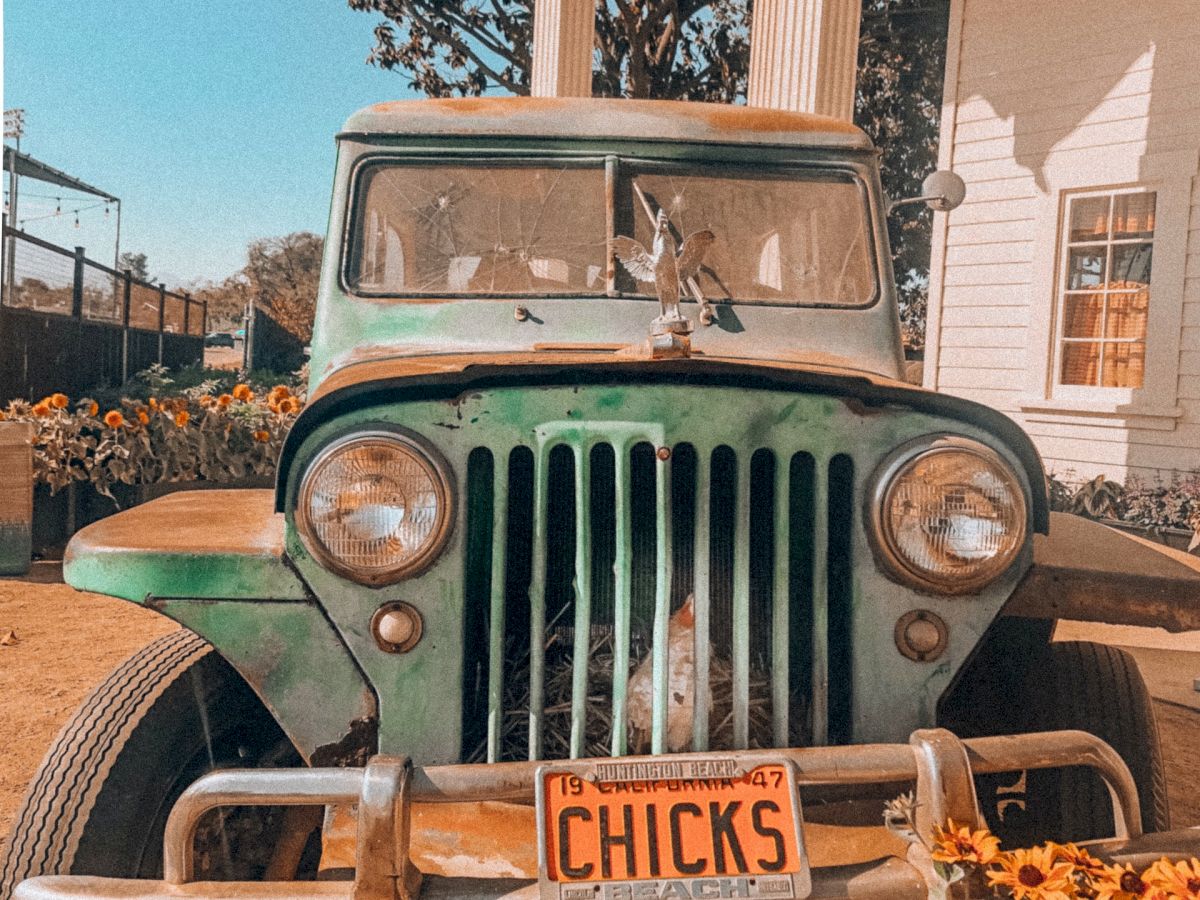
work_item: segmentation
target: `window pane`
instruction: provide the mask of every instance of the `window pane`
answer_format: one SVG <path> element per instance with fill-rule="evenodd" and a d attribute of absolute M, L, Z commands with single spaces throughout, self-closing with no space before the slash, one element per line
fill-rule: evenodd
<path fill-rule="evenodd" d="M 1069 251 L 1067 285 L 1067 290 L 1078 290 L 1102 286 L 1107 280 L 1106 267 L 1107 247 L 1102 245 L 1097 247 L 1085 247 L 1073 248 Z"/>
<path fill-rule="evenodd" d="M 1096 386 L 1098 379 L 1099 343 L 1065 343 L 1062 347 L 1062 364 L 1060 382 L 1065 385 L 1083 385 Z"/>
<path fill-rule="evenodd" d="M 1143 385 L 1145 345 L 1140 343 L 1105 343 L 1102 386 L 1109 387 L 1139 388 Z"/>
<path fill-rule="evenodd" d="M 1110 197 L 1103 196 L 1078 199 L 1071 201 L 1070 212 L 1070 242 L 1108 240 L 1108 216 Z"/>
<path fill-rule="evenodd" d="M 877 290 L 864 192 L 854 177 L 834 172 L 761 173 L 714 166 L 700 174 L 654 170 L 629 173 L 619 180 L 616 232 L 651 248 L 655 229 L 636 191 L 640 190 L 654 215 L 661 209 L 668 215 L 673 240 L 681 252 L 687 236 L 707 229 L 715 237 L 704 253 L 695 277 L 706 298 L 744 302 L 855 305 L 869 302 Z M 654 286 L 634 279 L 624 266 L 617 266 L 617 289 L 653 296 Z"/>
<path fill-rule="evenodd" d="M 1110 338 L 1124 338 L 1145 339 L 1149 296 L 1147 291 L 1126 293 L 1112 293 L 1108 295 L 1108 306 L 1104 332 L 1104 336 Z"/>
<path fill-rule="evenodd" d="M 1113 287 L 1130 287 L 1150 284 L 1152 253 L 1152 243 L 1141 244 L 1118 244 L 1113 246 L 1112 275 Z"/>
<path fill-rule="evenodd" d="M 1152 192 L 1120 194 L 1114 197 L 1113 216 L 1113 239 L 1151 238 L 1154 232 L 1155 220 L 1156 194 Z"/>
<path fill-rule="evenodd" d="M 603 292 L 605 288 L 606 244 L 604 173 L 599 167 L 549 166 L 379 165 L 365 175 L 349 275 L 351 286 L 369 291 L 392 293 L 492 293 Z"/>
<path fill-rule="evenodd" d="M 1104 305 L 1104 298 L 1102 294 L 1084 294 L 1082 295 L 1065 295 L 1064 302 L 1063 336 L 1070 338 L 1100 337 Z"/>

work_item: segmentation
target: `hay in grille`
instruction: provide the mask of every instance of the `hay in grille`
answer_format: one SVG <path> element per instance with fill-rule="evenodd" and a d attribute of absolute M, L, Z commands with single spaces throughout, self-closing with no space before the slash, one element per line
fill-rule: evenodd
<path fill-rule="evenodd" d="M 548 634 L 544 649 L 544 675 L 542 759 L 569 759 L 573 671 L 573 629 L 558 629 Z M 588 689 L 585 704 L 584 758 L 610 756 L 613 726 L 612 689 L 615 655 L 611 628 L 594 627 L 588 658 Z M 506 651 L 505 678 L 499 759 L 504 760 L 528 759 L 530 689 L 529 652 L 510 641 Z M 710 646 L 709 682 L 712 702 L 709 718 L 709 750 L 733 748 L 733 667 L 730 658 Z M 749 748 L 762 749 L 774 747 L 769 666 L 765 660 L 752 658 L 749 677 Z M 805 710 L 794 698 L 791 706 L 789 746 L 803 746 Z M 631 727 L 628 732 L 628 752 L 647 753 L 650 749 L 650 733 Z M 635 634 L 630 653 L 630 676 L 650 654 L 646 641 Z M 486 737 L 466 761 L 481 762 L 487 759 Z"/>

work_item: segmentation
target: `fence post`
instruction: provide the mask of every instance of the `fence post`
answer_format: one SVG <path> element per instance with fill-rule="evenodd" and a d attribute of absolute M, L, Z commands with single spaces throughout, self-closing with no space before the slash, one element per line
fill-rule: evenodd
<path fill-rule="evenodd" d="M 131 312 L 131 287 L 132 271 L 126 268 L 123 273 L 124 284 L 123 289 L 122 334 L 122 385 L 129 380 L 129 335 Z"/>
<path fill-rule="evenodd" d="M 207 328 L 208 300 L 204 300 L 202 303 L 202 326 L 201 331 L 202 335 L 207 336 L 208 333 Z"/>
<path fill-rule="evenodd" d="M 74 275 L 72 299 L 72 316 L 78 319 L 83 318 L 83 288 L 85 248 L 77 246 L 74 250 Z"/>
<path fill-rule="evenodd" d="M 159 298 L 158 313 L 158 337 L 157 358 L 158 364 L 162 365 L 164 357 L 164 342 L 165 308 L 166 297 L 165 282 L 158 285 Z"/>
<path fill-rule="evenodd" d="M 190 309 L 192 302 L 189 293 L 183 293 L 184 303 L 184 309 L 183 332 L 186 335 L 190 335 Z"/>

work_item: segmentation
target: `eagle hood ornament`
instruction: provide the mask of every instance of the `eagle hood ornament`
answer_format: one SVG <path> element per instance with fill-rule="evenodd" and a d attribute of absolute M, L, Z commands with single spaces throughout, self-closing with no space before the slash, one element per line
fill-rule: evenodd
<path fill-rule="evenodd" d="M 655 231 L 651 249 L 647 250 L 641 243 L 629 237 L 619 236 L 610 239 L 613 253 L 629 274 L 640 282 L 654 285 L 661 307 L 660 315 L 652 321 L 651 336 L 672 334 L 687 335 L 693 330 L 693 323 L 680 313 L 679 306 L 682 282 L 697 275 L 705 254 L 715 238 L 713 231 L 705 230 L 687 236 L 678 252 L 667 213 L 660 208 L 655 219 Z"/>

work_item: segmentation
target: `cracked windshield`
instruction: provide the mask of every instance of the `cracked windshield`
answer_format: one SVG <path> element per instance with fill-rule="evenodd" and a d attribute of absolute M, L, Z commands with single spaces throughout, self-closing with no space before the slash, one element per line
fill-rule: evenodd
<path fill-rule="evenodd" d="M 351 288 L 369 294 L 587 295 L 620 294 L 656 297 L 655 287 L 616 265 L 609 277 L 604 170 L 595 166 L 423 166 L 378 165 L 365 172 L 348 274 Z M 634 238 L 653 260 L 671 249 L 680 252 L 688 235 L 707 230 L 714 234 L 696 275 L 682 288 L 685 296 L 752 303 L 860 305 L 870 301 L 875 292 L 864 191 L 850 176 L 834 173 L 685 172 L 659 169 L 619 175 L 613 214 L 615 234 Z M 672 241 L 655 246 L 654 219 L 661 207 L 668 214 Z"/>

